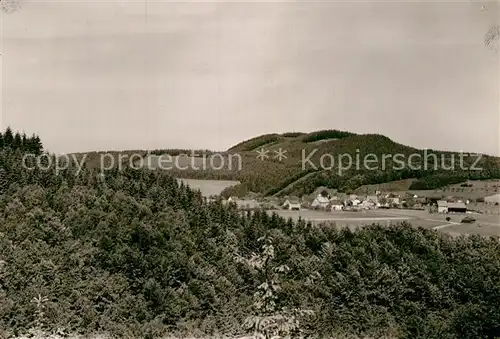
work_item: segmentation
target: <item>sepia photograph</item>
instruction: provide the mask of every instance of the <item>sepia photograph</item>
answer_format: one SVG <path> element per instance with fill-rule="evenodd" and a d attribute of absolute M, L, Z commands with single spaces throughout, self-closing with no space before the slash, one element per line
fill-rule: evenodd
<path fill-rule="evenodd" d="M 500 1 L 462 0 L 0 0 L 0 339 L 309 339 L 494 339 L 500 337 Z"/>

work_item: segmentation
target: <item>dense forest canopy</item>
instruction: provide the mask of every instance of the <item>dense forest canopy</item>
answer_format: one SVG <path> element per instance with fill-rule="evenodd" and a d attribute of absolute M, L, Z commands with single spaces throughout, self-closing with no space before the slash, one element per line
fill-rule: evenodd
<path fill-rule="evenodd" d="M 7 146 L 0 148 L 2 189 L 0 196 L 0 336 L 19 335 L 32 330 L 72 333 L 109 333 L 117 336 L 158 337 L 168 333 L 180 335 L 238 335 L 252 330 L 244 326 L 246 320 L 253 324 L 264 318 L 276 325 L 272 331 L 298 336 L 334 336 L 338 334 L 387 336 L 397 338 L 479 338 L 500 329 L 500 244 L 498 239 L 487 239 L 476 236 L 451 238 L 434 231 L 413 228 L 406 224 L 389 227 L 372 225 L 357 231 L 312 226 L 301 220 L 294 222 L 264 212 L 242 215 L 232 205 L 226 206 L 219 201 L 207 203 L 199 193 L 179 183 L 166 172 L 129 169 L 108 171 L 104 175 L 88 167 L 77 175 L 71 168 L 59 173 L 24 169 L 20 162 L 23 148 Z"/>

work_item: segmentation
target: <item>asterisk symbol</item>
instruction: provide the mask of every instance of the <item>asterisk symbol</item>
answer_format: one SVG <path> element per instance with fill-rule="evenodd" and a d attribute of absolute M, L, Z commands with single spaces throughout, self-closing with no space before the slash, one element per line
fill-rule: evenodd
<path fill-rule="evenodd" d="M 287 156 L 283 155 L 288 152 L 287 151 L 282 149 L 283 148 L 279 148 L 279 149 L 274 151 L 276 154 L 277 155 L 273 158 L 279 159 L 277 160 L 282 161 L 283 159 L 287 159 Z"/>
<path fill-rule="evenodd" d="M 258 159 L 262 160 L 262 161 L 268 158 L 269 156 L 266 154 L 270 151 L 266 150 L 264 150 L 264 148 L 259 149 L 261 150 L 255 151 L 258 153 L 257 158 Z"/>

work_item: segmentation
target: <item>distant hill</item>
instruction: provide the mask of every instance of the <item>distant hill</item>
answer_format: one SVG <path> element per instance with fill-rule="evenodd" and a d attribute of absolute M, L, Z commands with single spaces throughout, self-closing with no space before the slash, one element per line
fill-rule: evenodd
<path fill-rule="evenodd" d="M 344 192 L 351 192 L 364 185 L 373 185 L 408 179 L 412 179 L 407 188 L 417 190 L 434 189 L 471 180 L 500 179 L 500 158 L 483 155 L 479 158 L 473 154 L 432 150 L 423 150 L 398 143 L 385 136 L 378 134 L 360 134 L 336 130 L 322 130 L 309 133 L 298 132 L 265 134 L 242 142 L 221 153 L 206 151 L 197 151 L 197 155 L 206 157 L 208 165 L 213 158 L 228 165 L 230 157 L 233 161 L 233 166 L 224 166 L 220 169 L 209 166 L 203 169 L 196 168 L 170 169 L 177 176 L 182 178 L 237 180 L 242 184 L 227 189 L 222 194 L 242 196 L 250 192 L 266 195 L 309 194 L 318 186 L 334 188 Z M 157 155 L 168 154 L 173 156 L 183 153 L 190 153 L 190 150 L 172 150 L 164 149 L 151 152 Z M 95 160 L 88 156 L 87 165 L 94 164 Z M 462 155 L 462 168 L 460 160 Z"/>

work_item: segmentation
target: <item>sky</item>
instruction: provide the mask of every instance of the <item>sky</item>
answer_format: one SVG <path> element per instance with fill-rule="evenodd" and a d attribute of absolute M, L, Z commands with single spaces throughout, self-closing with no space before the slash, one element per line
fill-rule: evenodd
<path fill-rule="evenodd" d="M 17 11 L 1 15 L 1 124 L 28 133 L 38 133 L 48 151 L 60 153 L 105 150 L 176 148 L 224 150 L 243 140 L 267 133 L 337 129 L 360 133 L 383 134 L 398 142 L 415 147 L 457 151 L 461 150 L 500 155 L 499 54 L 484 47 L 483 36 L 491 25 L 499 22 L 499 2 L 449 1 L 273 1 L 248 2 L 224 1 L 70 1 L 25 0 Z"/>

